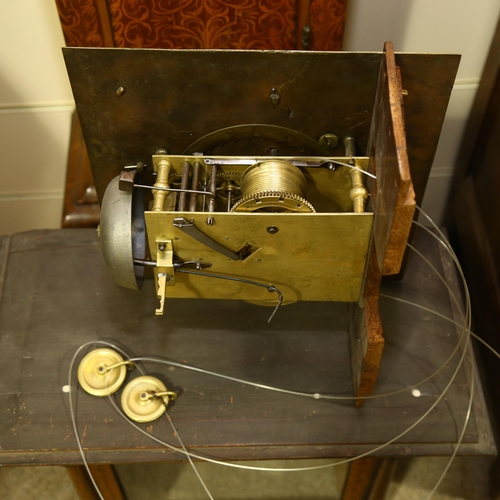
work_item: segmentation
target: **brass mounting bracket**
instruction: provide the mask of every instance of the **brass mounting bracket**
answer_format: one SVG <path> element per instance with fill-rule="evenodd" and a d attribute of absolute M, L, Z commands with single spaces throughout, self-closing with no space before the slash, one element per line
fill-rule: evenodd
<path fill-rule="evenodd" d="M 154 311 L 156 315 L 163 315 L 166 292 L 166 287 L 175 285 L 175 277 L 173 257 L 174 257 L 172 240 L 156 240 L 157 254 L 157 295 L 160 301 L 160 307 Z"/>

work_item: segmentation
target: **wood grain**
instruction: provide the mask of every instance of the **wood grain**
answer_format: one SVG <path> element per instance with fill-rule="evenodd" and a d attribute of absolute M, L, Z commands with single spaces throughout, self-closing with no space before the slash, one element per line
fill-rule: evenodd
<path fill-rule="evenodd" d="M 104 267 L 97 237 L 92 229 L 26 232 L 11 238 L 3 296 L 0 307 L 0 360 L 5 369 L 0 380 L 1 464 L 82 464 L 69 415 L 68 396 L 60 390 L 68 381 L 68 366 L 77 347 L 92 340 L 111 340 L 131 355 L 168 358 L 242 379 L 292 390 L 351 396 L 345 305 L 332 303 L 299 303 L 282 308 L 268 325 L 269 310 L 238 301 L 170 300 L 168 317 L 155 318 L 154 284 L 148 281 L 141 293 L 115 286 Z M 147 363 L 144 368 L 180 393 L 169 412 L 186 446 L 215 458 L 244 459 L 353 457 L 389 440 L 416 421 L 429 408 L 428 398 L 413 398 L 408 392 L 367 402 L 362 410 L 356 410 L 350 402 L 299 397 L 250 387 L 190 371 Z M 429 321 L 418 310 L 384 300 L 382 311 L 388 347 L 376 386 L 381 394 L 423 379 L 448 356 L 459 338 L 455 327 L 447 322 Z M 136 432 L 116 413 L 107 400 L 88 395 L 74 386 L 78 426 L 89 463 L 149 462 L 183 458 Z M 405 454 L 451 454 L 460 430 L 449 422 L 464 421 L 471 383 L 462 369 L 444 401 L 402 442 L 395 442 L 379 452 L 387 456 Z M 449 315 L 450 300 L 441 283 L 419 258 L 411 260 L 401 289 L 400 283 L 384 284 L 384 293 L 404 296 Z M 472 417 L 459 454 L 495 453 L 482 392 L 478 384 Z M 150 432 L 177 445 L 167 418 L 152 422 Z M 435 394 L 437 384 L 448 382 L 451 366 L 437 377 L 419 387 L 423 393 Z M 430 236 L 416 242 L 418 249 L 433 259 L 436 248 Z M 405 331 L 401 336 L 402 317 Z M 139 375 L 130 371 L 129 378 Z"/>
<path fill-rule="evenodd" d="M 95 482 L 101 493 L 106 500 L 126 500 L 124 494 L 113 466 L 108 464 L 102 464 L 98 465 L 89 465 L 90 471 Z M 99 500 L 99 496 L 95 488 L 90 479 L 85 467 L 83 466 L 74 466 L 66 467 L 66 469 L 80 500 Z"/>
<path fill-rule="evenodd" d="M 331 51 L 342 50 L 342 45 L 348 0 L 311 0 L 310 13 L 310 23 L 311 33 L 310 50 L 325 51 Z"/>
<path fill-rule="evenodd" d="M 72 123 L 65 190 L 62 223 L 62 227 L 93 227 L 97 226 L 99 222 L 100 210 L 89 160 L 85 143 L 79 121 L 76 111 L 73 116 Z"/>
<path fill-rule="evenodd" d="M 303 31 L 306 26 L 309 26 L 310 18 L 310 4 L 311 0 L 297 0 L 297 19 L 296 40 L 296 44 L 295 48 L 302 51 L 305 47 L 303 45 Z"/>
<path fill-rule="evenodd" d="M 149 47 L 173 49 L 178 48 L 191 49 L 208 48 L 274 50 L 292 49 L 295 47 L 296 18 L 296 0 L 265 0 L 261 2 L 250 0 L 241 0 L 230 2 L 223 0 L 190 0 L 144 1 L 139 3 L 133 0 L 108 0 L 115 40 L 118 47 Z"/>
<path fill-rule="evenodd" d="M 382 463 L 383 459 L 374 457 L 364 457 L 353 462 L 350 466 L 349 474 L 345 483 L 342 495 L 342 500 L 366 500 L 372 485 L 374 482 L 378 471 Z"/>
<path fill-rule="evenodd" d="M 92 47 L 100 47 L 113 46 L 112 37 L 105 17 L 106 9 L 105 0 L 56 0 L 60 20 L 67 46 Z"/>
<path fill-rule="evenodd" d="M 349 343 L 354 395 L 360 398 L 355 403 L 358 408 L 362 407 L 364 403 L 363 397 L 374 392 L 382 357 L 385 341 L 383 335 L 383 329 L 379 311 L 379 295 L 382 276 L 378 267 L 375 245 L 372 243 L 367 265 L 367 273 L 361 303 L 350 305 Z"/>
<path fill-rule="evenodd" d="M 374 224 L 370 254 L 367 264 L 363 296 L 359 304 L 351 307 L 350 350 L 354 390 L 359 399 L 355 404 L 360 408 L 364 403 L 363 397 L 374 391 L 384 347 L 383 329 L 380 317 L 378 301 L 382 275 L 397 274 L 401 268 L 414 215 L 416 205 L 406 145 L 405 126 L 403 108 L 403 98 L 400 73 L 396 65 L 392 43 L 386 43 L 379 79 L 371 128 L 369 148 L 370 154 L 369 172 L 376 175 L 376 181 L 370 180 L 371 207 L 374 211 Z"/>
<path fill-rule="evenodd" d="M 397 274 L 401 267 L 414 214 L 416 204 L 407 151 L 401 79 L 396 63 L 392 43 L 387 42 L 384 47 L 385 55 L 381 69 L 371 128 L 369 151 L 374 160 L 377 182 L 377 199 L 375 204 L 374 239 L 380 271 L 384 275 Z"/>

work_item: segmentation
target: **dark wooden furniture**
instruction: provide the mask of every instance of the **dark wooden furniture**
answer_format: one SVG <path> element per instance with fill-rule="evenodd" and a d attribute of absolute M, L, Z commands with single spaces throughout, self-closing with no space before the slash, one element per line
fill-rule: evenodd
<path fill-rule="evenodd" d="M 67 46 L 80 47 L 175 48 L 190 48 L 280 50 L 304 49 L 315 50 L 340 50 L 342 46 L 347 0 L 267 0 L 258 2 L 210 0 L 188 0 L 183 2 L 150 0 L 139 2 L 131 2 L 127 0 L 56 0 L 58 10 Z M 97 226 L 99 219 L 99 207 L 78 120 L 76 115 L 73 122 L 65 192 L 62 227 L 80 227 Z"/>
<path fill-rule="evenodd" d="M 88 155 L 79 120 L 76 112 L 73 113 L 72 121 L 69 154 L 65 190 L 62 227 L 87 227 L 97 226 L 99 219 L 99 204 L 91 170 Z"/>
<path fill-rule="evenodd" d="M 498 145 L 500 134 L 500 23 L 495 33 L 465 132 L 457 159 L 456 170 L 449 197 L 447 220 L 454 243 L 461 253 L 462 261 L 471 293 L 475 331 L 495 349 L 500 352 L 500 208 L 498 204 L 498 188 L 500 184 L 500 157 Z M 498 360 L 491 352 L 484 350 L 483 355 L 492 396 L 491 400 L 497 416 L 497 420 L 500 424 L 500 386 L 498 382 L 500 371 Z M 497 479 L 496 493 L 500 499 L 500 463 L 498 463 L 495 474 Z"/>
<path fill-rule="evenodd" d="M 0 383 L 1 441 L 0 460 L 1 465 L 81 464 L 69 417 L 68 395 L 61 390 L 68 382 L 68 367 L 76 348 L 87 341 L 110 340 L 134 355 L 152 355 L 180 361 L 236 377 L 288 389 L 350 396 L 352 392 L 345 305 L 328 303 L 299 303 L 280 309 L 272 323 L 267 325 L 268 310 L 237 301 L 205 301 L 171 300 L 167 315 L 158 318 L 151 314 L 155 301 L 152 282 L 140 293 L 115 286 L 105 271 L 95 231 L 86 228 L 24 233 L 2 238 L 0 248 L 0 361 L 3 367 Z M 415 397 L 410 389 L 394 396 L 368 400 L 362 409 L 355 409 L 351 401 L 318 400 L 266 391 L 180 369 L 171 370 L 147 363 L 144 367 L 180 393 L 169 412 L 188 448 L 220 459 L 353 457 L 388 442 L 420 418 L 442 392 L 456 365 L 456 359 L 438 375 L 419 386 L 421 397 Z M 402 389 L 427 377 L 445 361 L 456 345 L 459 333 L 453 324 L 408 305 L 381 298 L 381 313 L 385 329 L 386 344 L 377 386 L 378 394 Z M 461 370 L 446 396 L 418 427 L 362 462 L 357 462 L 344 494 L 344 499 L 364 499 L 382 457 L 416 455 L 450 455 L 463 425 L 469 400 L 470 366 Z M 115 411 L 106 399 L 92 397 L 78 388 L 73 375 L 73 394 L 76 400 L 77 420 L 88 461 L 93 464 L 179 460 L 178 456 L 134 431 Z M 440 281 L 420 258 L 411 254 L 404 280 L 383 285 L 384 293 L 414 301 L 449 316 L 453 314 L 448 293 Z M 477 384 L 472 414 L 459 455 L 492 455 L 496 454 L 481 386 Z M 458 291 L 449 259 L 429 237 L 421 233 L 415 243 Z M 154 434 L 176 444 L 167 420 L 163 417 L 152 425 Z M 109 489 L 110 467 L 96 469 Z M 360 463 L 367 474 L 363 486 L 354 476 Z M 79 483 L 85 485 L 84 475 L 74 469 Z M 105 498 L 121 498 L 117 489 Z"/>
<path fill-rule="evenodd" d="M 181 48 L 191 49 L 210 48 L 214 49 L 283 50 L 303 49 L 318 50 L 341 50 L 346 11 L 347 0 L 265 0 L 260 2 L 211 0 L 184 0 L 181 4 L 174 0 L 146 0 L 138 3 L 127 0 L 56 0 L 62 26 L 68 46 L 95 47 L 162 48 L 168 49 Z"/>

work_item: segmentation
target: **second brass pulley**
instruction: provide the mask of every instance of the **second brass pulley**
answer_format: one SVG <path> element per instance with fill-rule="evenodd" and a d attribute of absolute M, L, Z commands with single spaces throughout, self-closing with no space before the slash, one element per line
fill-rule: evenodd
<path fill-rule="evenodd" d="M 176 397 L 176 393 L 169 391 L 161 380 L 151 376 L 141 376 L 136 378 L 126 385 L 122 393 L 121 400 L 123 411 L 129 418 L 137 422 L 150 422 L 160 417 L 166 410 L 169 400 L 174 400 Z"/>

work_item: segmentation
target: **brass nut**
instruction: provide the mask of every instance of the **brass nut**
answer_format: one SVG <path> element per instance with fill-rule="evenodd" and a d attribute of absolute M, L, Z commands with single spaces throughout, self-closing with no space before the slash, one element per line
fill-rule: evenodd
<path fill-rule="evenodd" d="M 273 88 L 272 89 L 269 96 L 271 101 L 274 105 L 278 105 L 281 98 L 281 96 L 277 89 Z"/>
<path fill-rule="evenodd" d="M 320 146 L 327 149 L 334 149 L 338 146 L 339 141 L 337 136 L 333 134 L 325 134 L 320 137 L 319 142 Z"/>

